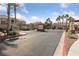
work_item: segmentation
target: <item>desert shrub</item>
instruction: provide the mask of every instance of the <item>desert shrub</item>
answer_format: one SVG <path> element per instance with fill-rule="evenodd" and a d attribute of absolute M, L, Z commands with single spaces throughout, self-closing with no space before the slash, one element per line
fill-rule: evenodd
<path fill-rule="evenodd" d="M 78 39 L 78 36 L 76 34 L 69 31 L 68 32 L 67 34 L 69 39 Z"/>

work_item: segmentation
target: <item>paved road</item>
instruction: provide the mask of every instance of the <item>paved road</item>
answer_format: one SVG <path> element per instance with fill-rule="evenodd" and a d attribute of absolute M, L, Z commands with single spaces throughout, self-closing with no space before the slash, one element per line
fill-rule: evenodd
<path fill-rule="evenodd" d="M 6 55 L 20 56 L 52 56 L 53 55 L 58 44 L 60 39 L 63 32 L 62 30 L 47 30 L 47 32 L 42 32 L 32 31 L 28 34 L 24 36 L 19 37 L 19 39 L 13 42 L 7 42 L 9 43 L 8 46 L 4 46 L 7 48 L 0 53 L 2 53 Z"/>

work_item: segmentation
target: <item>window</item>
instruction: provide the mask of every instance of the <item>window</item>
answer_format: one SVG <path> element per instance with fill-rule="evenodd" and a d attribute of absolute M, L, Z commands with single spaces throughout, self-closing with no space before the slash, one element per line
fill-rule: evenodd
<path fill-rule="evenodd" d="M 6 24 L 5 21 L 1 21 L 1 24 Z"/>
<path fill-rule="evenodd" d="M 14 22 L 14 20 L 11 20 L 12 25 Z"/>

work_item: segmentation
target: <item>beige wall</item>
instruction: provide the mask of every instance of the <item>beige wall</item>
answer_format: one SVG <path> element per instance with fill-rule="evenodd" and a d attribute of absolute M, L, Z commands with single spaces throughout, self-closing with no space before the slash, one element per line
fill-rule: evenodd
<path fill-rule="evenodd" d="M 3 17 L 0 16 L 0 28 L 5 29 L 7 29 L 8 20 L 7 22 L 8 17 L 7 16 Z M 9 28 L 11 28 L 11 21 L 10 22 Z M 14 18 L 10 18 L 10 20 L 12 20 Z"/>
<path fill-rule="evenodd" d="M 11 23 L 11 21 L 10 22 L 9 28 L 10 27 L 11 29 L 11 25 L 13 27 L 15 27 L 19 29 L 21 28 L 19 27 L 24 28 L 25 30 L 26 26 L 25 27 L 26 23 L 26 22 L 21 20 L 21 21 L 17 19 L 17 21 L 14 25 L 14 23 Z M 7 22 L 8 17 L 6 16 L 0 16 L 0 28 L 5 29 L 7 29 L 7 25 L 8 21 Z M 14 20 L 14 18 L 10 18 L 10 20 L 12 20 Z M 4 23 L 3 24 L 1 23 L 3 20 Z M 20 26 L 20 25 L 21 25 L 22 26 Z"/>

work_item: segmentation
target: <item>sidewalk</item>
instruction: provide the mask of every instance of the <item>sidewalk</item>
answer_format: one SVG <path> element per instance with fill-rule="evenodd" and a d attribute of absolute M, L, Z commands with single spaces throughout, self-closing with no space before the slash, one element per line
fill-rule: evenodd
<path fill-rule="evenodd" d="M 19 34 L 22 35 L 28 34 L 32 32 L 34 32 L 34 30 L 31 30 L 27 31 L 19 31 Z"/>
<path fill-rule="evenodd" d="M 79 56 L 79 38 L 78 39 L 71 47 L 69 51 L 68 56 Z M 77 34 L 78 36 L 79 37 L 79 34 Z"/>

